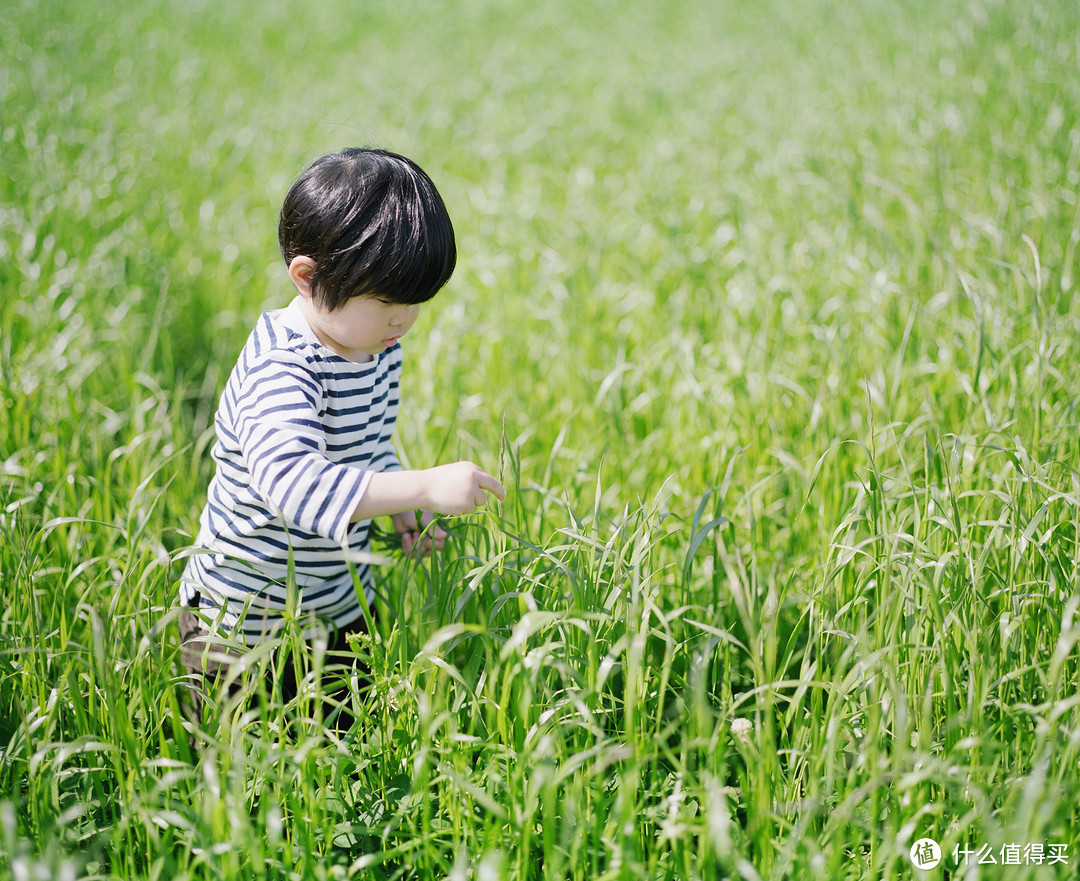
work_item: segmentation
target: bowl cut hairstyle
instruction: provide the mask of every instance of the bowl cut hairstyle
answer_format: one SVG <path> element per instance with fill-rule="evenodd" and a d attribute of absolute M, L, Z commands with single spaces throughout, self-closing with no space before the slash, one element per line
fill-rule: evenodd
<path fill-rule="evenodd" d="M 411 305 L 428 301 L 447 283 L 457 263 L 454 229 L 442 199 L 430 178 L 412 160 L 386 150 L 353 148 L 322 157 L 309 166 L 292 185 L 284 201 L 278 224 L 279 244 L 287 266 L 297 256 L 308 256 L 315 264 L 311 279 L 313 295 L 326 310 L 333 311 L 354 297 L 371 296 L 397 303 Z"/>

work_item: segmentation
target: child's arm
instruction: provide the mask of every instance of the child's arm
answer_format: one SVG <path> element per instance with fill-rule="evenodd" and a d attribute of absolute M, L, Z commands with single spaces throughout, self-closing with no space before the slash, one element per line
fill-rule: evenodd
<path fill-rule="evenodd" d="M 352 522 L 422 509 L 441 514 L 466 514 L 486 503 L 488 492 L 500 500 L 505 500 L 506 492 L 500 482 L 471 462 L 463 461 L 427 469 L 379 472 L 371 474 L 366 487 L 356 505 L 351 518 Z"/>

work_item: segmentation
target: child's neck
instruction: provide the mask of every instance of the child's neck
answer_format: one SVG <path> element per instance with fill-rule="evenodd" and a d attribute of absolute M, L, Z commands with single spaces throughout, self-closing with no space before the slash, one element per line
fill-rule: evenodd
<path fill-rule="evenodd" d="M 300 311 L 308 327 L 321 344 L 346 360 L 357 363 L 367 363 L 374 360 L 374 356 L 369 352 L 351 349 L 343 346 L 325 333 L 320 326 L 317 314 L 308 299 L 302 295 L 298 297 Z"/>

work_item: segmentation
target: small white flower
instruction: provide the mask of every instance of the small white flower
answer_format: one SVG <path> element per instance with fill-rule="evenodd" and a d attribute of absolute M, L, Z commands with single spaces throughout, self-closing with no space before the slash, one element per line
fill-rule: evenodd
<path fill-rule="evenodd" d="M 732 733 L 742 742 L 747 742 L 753 730 L 753 724 L 751 720 L 744 718 L 737 718 L 732 721 L 731 726 Z"/>

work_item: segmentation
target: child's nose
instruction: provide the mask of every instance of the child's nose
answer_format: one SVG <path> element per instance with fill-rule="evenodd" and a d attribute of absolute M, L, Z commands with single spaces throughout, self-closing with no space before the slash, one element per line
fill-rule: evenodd
<path fill-rule="evenodd" d="M 412 323 L 418 315 L 419 305 L 411 305 L 397 311 L 391 320 L 391 325 L 397 327 L 408 325 Z"/>

